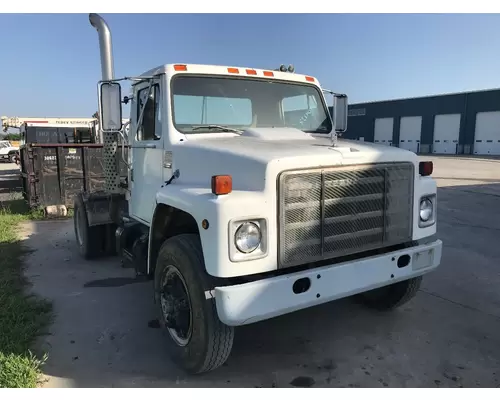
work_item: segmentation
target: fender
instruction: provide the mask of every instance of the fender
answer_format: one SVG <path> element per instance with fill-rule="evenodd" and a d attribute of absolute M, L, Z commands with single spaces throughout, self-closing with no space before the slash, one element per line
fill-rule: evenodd
<path fill-rule="evenodd" d="M 277 248 L 277 235 L 275 217 L 275 200 L 274 193 L 269 199 L 264 192 L 250 191 L 234 191 L 227 195 L 218 196 L 211 193 L 211 188 L 187 186 L 175 180 L 172 184 L 160 189 L 156 196 L 157 207 L 154 213 L 150 233 L 148 256 L 148 271 L 153 272 L 155 259 L 153 243 L 154 223 L 160 205 L 171 207 L 192 217 L 192 223 L 200 237 L 207 273 L 213 277 L 226 278 L 262 273 L 276 270 Z M 233 242 L 229 236 L 231 221 L 250 220 L 256 218 L 266 219 L 267 223 L 266 237 L 268 242 L 268 253 L 258 259 L 252 259 L 252 262 L 236 262 L 230 260 L 230 247 Z M 202 226 L 203 220 L 207 221 Z"/>
<path fill-rule="evenodd" d="M 203 251 L 208 246 L 210 246 L 211 242 L 207 230 L 202 227 L 202 222 L 205 218 L 209 223 L 209 230 L 211 221 L 215 222 L 217 213 L 217 208 L 215 204 L 219 201 L 216 196 L 212 194 L 210 188 L 196 188 L 185 186 L 179 183 L 175 183 L 161 188 L 156 195 L 156 205 L 150 227 L 149 233 L 148 256 L 148 274 L 154 270 L 153 261 L 157 259 L 151 251 L 155 251 L 153 246 L 155 223 L 157 217 L 162 206 L 167 206 L 187 214 L 191 216 L 195 222 L 199 233 Z"/>

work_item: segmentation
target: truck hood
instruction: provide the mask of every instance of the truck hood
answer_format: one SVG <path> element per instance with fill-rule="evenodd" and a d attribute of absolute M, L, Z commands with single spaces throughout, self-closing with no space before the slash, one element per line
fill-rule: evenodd
<path fill-rule="evenodd" d="M 212 176 L 227 174 L 233 176 L 233 190 L 264 190 L 266 178 L 271 171 L 276 175 L 283 170 L 303 168 L 408 161 L 418 164 L 418 156 L 412 152 L 394 147 L 363 142 L 339 139 L 335 147 L 332 147 L 330 136 L 314 136 L 292 128 L 262 128 L 247 130 L 240 135 L 228 133 L 221 134 L 217 133 L 187 135 L 187 139 L 174 147 L 174 164 L 181 174 L 180 178 L 183 182 L 205 186 Z"/>

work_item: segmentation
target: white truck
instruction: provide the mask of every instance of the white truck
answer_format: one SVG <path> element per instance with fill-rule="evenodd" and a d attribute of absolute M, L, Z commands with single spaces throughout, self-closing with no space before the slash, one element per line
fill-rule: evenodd
<path fill-rule="evenodd" d="M 347 124 L 347 96 L 332 93 L 335 107 L 330 115 L 325 94 L 316 78 L 282 67 L 277 70 L 227 66 L 172 64 L 156 67 L 137 77 L 114 79 L 111 35 L 108 25 L 98 14 L 88 15 L 99 36 L 102 78 L 98 83 L 100 128 L 104 139 L 104 163 L 107 190 L 99 193 L 82 193 L 75 199 L 74 230 L 82 256 L 89 258 L 118 253 L 124 263 L 151 280 L 162 329 L 166 333 L 171 358 L 189 373 L 201 373 L 220 367 L 230 355 L 235 327 L 260 321 L 356 294 L 369 306 L 388 310 L 404 304 L 416 294 L 423 276 L 439 266 L 443 244 L 436 236 L 436 182 L 431 178 L 432 162 L 420 161 L 417 155 L 403 149 L 337 139 Z M 122 136 L 130 149 L 125 160 L 129 168 L 127 179 L 120 179 L 116 168 L 124 153 L 117 141 Z M 131 103 L 129 135 L 122 130 L 122 103 Z M 133 95 L 122 100 L 120 80 L 131 79 Z"/>
<path fill-rule="evenodd" d="M 7 140 L 0 140 L 0 160 L 10 162 L 12 163 L 16 162 L 17 157 L 19 153 L 19 147 L 12 146 L 11 142 Z"/>

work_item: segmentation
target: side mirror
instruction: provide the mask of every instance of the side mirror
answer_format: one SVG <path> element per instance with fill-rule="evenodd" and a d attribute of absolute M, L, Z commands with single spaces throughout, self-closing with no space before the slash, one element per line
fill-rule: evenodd
<path fill-rule="evenodd" d="M 119 132 L 122 128 L 122 116 L 121 93 L 121 87 L 119 83 L 113 82 L 104 82 L 100 84 L 99 95 L 99 104 L 100 108 L 99 113 L 99 124 L 103 132 Z"/>
<path fill-rule="evenodd" d="M 339 94 L 334 94 L 333 114 L 334 124 L 336 132 L 344 132 L 347 130 L 348 114 L 348 99 L 347 95 Z"/>

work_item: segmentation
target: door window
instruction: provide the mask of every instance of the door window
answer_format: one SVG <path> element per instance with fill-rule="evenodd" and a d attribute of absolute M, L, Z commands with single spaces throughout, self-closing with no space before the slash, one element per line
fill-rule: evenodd
<path fill-rule="evenodd" d="M 142 141 L 158 140 L 161 138 L 162 126 L 160 100 L 160 89 L 158 84 L 152 86 L 149 92 L 149 86 L 138 91 L 137 113 L 136 116 L 138 125 L 137 140 Z M 139 126 L 139 120 L 141 112 L 144 107 L 142 123 Z"/>

